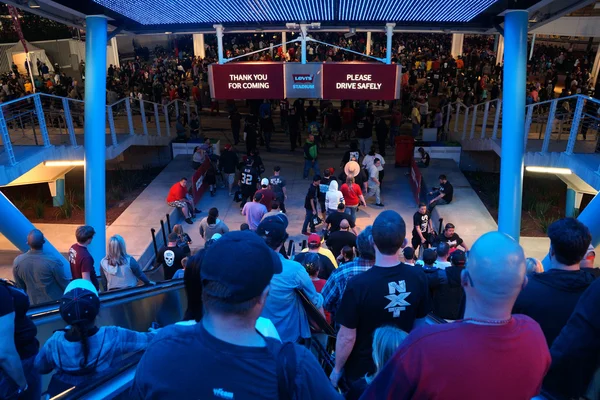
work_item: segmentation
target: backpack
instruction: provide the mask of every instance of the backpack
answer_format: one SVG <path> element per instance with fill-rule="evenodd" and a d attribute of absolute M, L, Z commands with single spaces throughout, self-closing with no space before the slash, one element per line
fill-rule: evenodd
<path fill-rule="evenodd" d="M 270 340 L 266 340 L 267 346 L 276 361 L 276 368 L 278 392 L 278 400 L 297 400 L 295 393 L 296 391 L 295 379 L 297 367 L 296 352 L 294 347 L 294 343 L 290 342 L 282 343 Z"/>

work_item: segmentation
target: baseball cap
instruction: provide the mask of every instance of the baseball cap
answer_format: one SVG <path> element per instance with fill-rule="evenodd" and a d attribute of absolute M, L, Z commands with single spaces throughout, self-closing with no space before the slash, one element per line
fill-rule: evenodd
<path fill-rule="evenodd" d="M 269 179 L 267 178 L 262 178 L 261 182 L 261 186 L 268 186 L 269 184 Z"/>
<path fill-rule="evenodd" d="M 429 248 L 424 250 L 423 255 L 423 259 L 424 263 L 429 265 L 433 264 L 436 260 L 438 255 L 436 251 L 437 250 L 431 249 L 433 248 Z"/>
<path fill-rule="evenodd" d="M 99 312 L 100 304 L 97 290 L 90 281 L 83 279 L 76 279 L 69 283 L 65 290 L 60 302 L 59 310 L 63 320 L 69 324 L 74 324 L 80 322 L 90 322 L 94 320 Z"/>
<path fill-rule="evenodd" d="M 318 234 L 314 233 L 313 233 L 309 236 L 308 240 L 308 244 L 320 244 L 321 242 L 321 238 Z"/>
<path fill-rule="evenodd" d="M 224 149 L 226 150 L 230 150 L 232 146 L 230 145 L 232 144 L 227 143 L 229 144 L 225 144 Z"/>
<path fill-rule="evenodd" d="M 461 250 L 455 250 L 451 255 L 449 260 L 453 266 L 463 267 L 466 265 L 466 261 L 467 261 L 465 252 Z"/>
<path fill-rule="evenodd" d="M 288 221 L 286 215 L 275 215 L 268 217 L 261 221 L 257 228 L 256 232 L 259 236 L 271 239 L 275 243 L 280 243 L 286 239 L 287 234 L 286 229 L 288 225 Z"/>
<path fill-rule="evenodd" d="M 410 247 L 406 247 L 403 249 L 403 253 L 405 260 L 410 261 L 412 261 L 414 258 L 415 252 L 414 248 Z"/>
<path fill-rule="evenodd" d="M 264 240 L 252 231 L 232 231 L 223 236 L 218 240 L 206 251 L 201 271 L 201 277 L 205 293 L 233 304 L 238 304 L 259 296 L 269 284 L 274 274 L 282 273 L 282 264 L 278 255 L 268 247 Z M 219 282 L 226 290 L 220 293 L 211 293 L 205 285 L 209 281 Z"/>

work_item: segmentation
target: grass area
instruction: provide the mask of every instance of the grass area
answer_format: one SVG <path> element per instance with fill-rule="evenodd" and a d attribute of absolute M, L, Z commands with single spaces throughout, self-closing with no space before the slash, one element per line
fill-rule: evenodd
<path fill-rule="evenodd" d="M 524 177 L 523 188 L 521 227 L 521 236 L 545 237 L 549 224 L 565 216 L 566 185 L 557 177 L 528 174 Z M 498 222 L 498 207 L 500 196 L 499 190 L 500 184 L 500 177 L 499 173 L 471 172 L 465 171 L 464 174 L 494 219 Z"/>
<path fill-rule="evenodd" d="M 84 178 L 83 167 L 71 171 L 65 177 L 65 200 L 63 205 L 59 207 L 53 207 L 48 184 L 39 184 L 10 187 L 5 187 L 1 190 L 32 223 L 54 223 L 83 224 L 85 220 L 84 187 Z M 120 215 L 161 171 L 165 167 L 147 167 L 141 170 L 111 170 L 106 173 L 106 214 L 108 226 L 115 221 Z"/>

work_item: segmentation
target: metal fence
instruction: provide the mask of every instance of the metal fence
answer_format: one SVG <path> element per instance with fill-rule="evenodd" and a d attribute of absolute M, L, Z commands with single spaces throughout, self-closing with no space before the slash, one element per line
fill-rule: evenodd
<path fill-rule="evenodd" d="M 15 166 L 19 157 L 15 155 L 15 146 L 82 146 L 84 142 L 84 128 L 85 122 L 84 101 L 80 100 L 44 94 L 33 94 L 0 104 L 0 136 L 1 140 L 0 159 L 4 163 Z M 176 133 L 175 124 L 180 114 L 186 115 L 189 123 L 193 109 L 197 112 L 195 104 L 177 100 L 162 104 L 128 97 L 106 106 L 106 146 L 117 146 L 132 135 L 142 135 L 170 137 Z"/>

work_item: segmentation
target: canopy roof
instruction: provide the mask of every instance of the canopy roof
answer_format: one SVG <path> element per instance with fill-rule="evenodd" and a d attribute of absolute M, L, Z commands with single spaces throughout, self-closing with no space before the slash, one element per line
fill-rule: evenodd
<path fill-rule="evenodd" d="M 268 31 L 286 30 L 286 23 L 320 23 L 320 31 L 347 31 L 351 29 L 375 31 L 384 31 L 386 22 L 396 23 L 395 31 L 425 31 L 491 33 L 501 32 L 505 12 L 511 9 L 524 9 L 530 12 L 530 29 L 536 28 L 555 19 L 595 2 L 597 0 L 83 0 L 36 0 L 40 7 L 31 10 L 23 0 L 5 0 L 5 2 L 42 16 L 74 26 L 84 27 L 85 17 L 91 15 L 106 15 L 109 19 L 109 26 L 120 31 L 139 34 L 146 33 L 201 33 L 214 32 L 213 24 L 223 24 L 228 32 L 253 31 L 261 30 Z"/>

